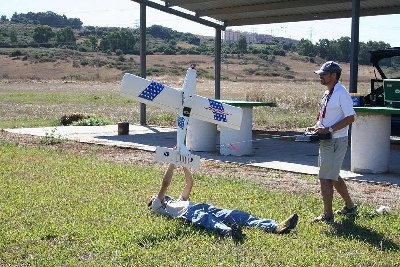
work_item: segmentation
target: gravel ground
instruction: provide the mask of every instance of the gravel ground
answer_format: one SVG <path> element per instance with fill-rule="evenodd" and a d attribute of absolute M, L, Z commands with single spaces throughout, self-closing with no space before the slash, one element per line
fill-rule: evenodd
<path fill-rule="evenodd" d="M 265 189 L 300 195 L 312 195 L 319 196 L 319 184 L 317 179 L 304 179 L 304 175 L 296 174 L 287 172 L 283 172 L 239 164 L 227 163 L 209 160 L 204 160 L 198 172 L 210 176 L 227 176 L 233 179 L 239 179 L 252 181 L 257 183 Z M 25 147 L 39 147 L 47 149 L 61 149 L 69 153 L 86 156 L 94 156 L 99 159 L 113 162 L 148 166 L 156 164 L 161 167 L 164 165 L 154 161 L 154 153 L 135 149 L 113 147 L 67 141 L 54 145 L 45 145 L 40 144 L 41 137 L 15 134 L 0 130 L 0 143 L 9 143 Z M 359 204 L 385 205 L 395 210 L 400 210 L 400 187 L 398 186 L 369 184 L 352 181 L 347 181 L 348 188 L 355 201 Z M 335 193 L 335 198 L 340 196 Z"/>

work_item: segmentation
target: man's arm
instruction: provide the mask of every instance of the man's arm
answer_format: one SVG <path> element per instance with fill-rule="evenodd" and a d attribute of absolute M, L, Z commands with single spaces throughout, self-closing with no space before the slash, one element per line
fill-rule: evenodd
<path fill-rule="evenodd" d="M 193 185 L 193 180 L 192 175 L 190 171 L 187 167 L 183 167 L 185 178 L 186 183 L 184 188 L 181 194 L 182 200 L 186 200 L 185 201 L 189 199 L 190 195 Z"/>
<path fill-rule="evenodd" d="M 174 164 L 170 164 L 167 170 L 164 175 L 164 176 L 160 190 L 158 194 L 158 197 L 160 201 L 163 201 L 166 194 L 168 188 L 171 182 L 174 170 L 176 166 Z"/>
<path fill-rule="evenodd" d="M 353 123 L 355 119 L 354 115 L 353 115 L 346 117 L 342 120 L 335 124 L 336 125 L 331 126 L 333 129 L 333 131 L 337 131 L 344 128 L 349 125 Z"/>
<path fill-rule="evenodd" d="M 346 117 L 337 123 L 331 126 L 334 132 L 340 130 L 353 123 L 355 119 L 354 115 L 351 115 Z M 322 128 L 318 129 L 318 131 L 319 134 L 324 134 L 329 132 L 329 129 L 327 128 Z"/>

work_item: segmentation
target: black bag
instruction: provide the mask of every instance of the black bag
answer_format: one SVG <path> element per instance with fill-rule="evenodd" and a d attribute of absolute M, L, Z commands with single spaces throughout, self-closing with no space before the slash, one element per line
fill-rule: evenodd
<path fill-rule="evenodd" d="M 297 135 L 295 139 L 295 141 L 300 142 L 318 142 L 321 140 L 328 140 L 332 138 L 332 137 L 331 133 L 323 134 L 311 133 L 307 132 L 302 135 Z"/>
<path fill-rule="evenodd" d="M 319 140 L 318 134 L 314 133 L 305 132 L 304 134 L 300 135 L 296 135 L 295 137 L 295 141 L 298 142 L 318 142 Z"/>
<path fill-rule="evenodd" d="M 318 134 L 319 140 L 327 140 L 332 139 L 332 135 L 329 131 L 329 133 L 323 134 Z"/>

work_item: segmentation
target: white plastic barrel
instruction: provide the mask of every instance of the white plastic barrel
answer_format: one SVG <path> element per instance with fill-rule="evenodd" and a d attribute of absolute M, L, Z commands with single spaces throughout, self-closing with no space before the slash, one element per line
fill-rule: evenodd
<path fill-rule="evenodd" d="M 351 170 L 356 173 L 382 173 L 387 172 L 389 167 L 390 147 L 391 119 L 390 115 L 366 113 L 358 113 L 355 121 L 352 125 L 351 142 Z"/>
<path fill-rule="evenodd" d="M 241 125 L 240 130 L 236 130 L 231 128 L 225 127 L 221 127 L 220 136 L 220 155 L 232 155 L 236 156 L 251 155 L 253 154 L 252 137 L 252 116 L 253 112 L 252 107 L 242 107 L 243 113 Z"/>
<path fill-rule="evenodd" d="M 193 151 L 212 152 L 216 150 L 216 143 L 217 129 L 216 124 L 211 123 L 200 120 L 194 118 L 190 118 L 187 130 L 186 141 L 186 145 L 188 149 Z"/>

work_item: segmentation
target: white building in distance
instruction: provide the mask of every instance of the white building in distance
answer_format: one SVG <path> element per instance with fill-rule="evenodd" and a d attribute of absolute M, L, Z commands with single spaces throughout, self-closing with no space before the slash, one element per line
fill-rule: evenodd
<path fill-rule="evenodd" d="M 229 29 L 224 32 L 224 36 L 223 40 L 227 42 L 235 42 L 239 40 L 241 35 L 245 37 L 248 44 L 265 43 L 269 43 L 274 39 L 276 39 L 283 42 L 290 43 L 298 43 L 298 41 L 293 39 L 281 37 L 275 37 L 271 35 L 254 33 L 237 31 L 229 30 Z"/>

